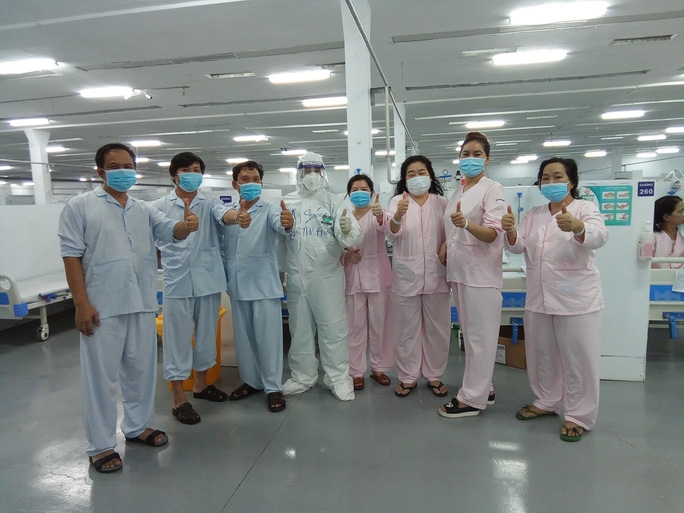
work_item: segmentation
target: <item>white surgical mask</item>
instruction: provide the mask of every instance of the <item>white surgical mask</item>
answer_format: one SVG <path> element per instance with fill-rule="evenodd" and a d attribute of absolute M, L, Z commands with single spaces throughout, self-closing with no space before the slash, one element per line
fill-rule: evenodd
<path fill-rule="evenodd" d="M 426 193 L 430 189 L 431 183 L 431 178 L 428 176 L 419 176 L 408 179 L 406 183 L 408 191 L 413 195 L 420 196 Z"/>
<path fill-rule="evenodd" d="M 314 192 L 320 189 L 321 183 L 322 178 L 320 174 L 316 173 L 309 173 L 302 179 L 302 183 L 305 188 L 310 192 Z"/>

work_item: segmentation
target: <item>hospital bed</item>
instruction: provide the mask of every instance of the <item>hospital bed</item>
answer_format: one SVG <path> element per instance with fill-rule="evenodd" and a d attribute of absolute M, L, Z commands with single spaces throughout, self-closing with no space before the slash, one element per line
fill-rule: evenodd
<path fill-rule="evenodd" d="M 40 319 L 40 324 L 36 331 L 38 340 L 46 341 L 49 336 L 49 329 L 47 309 L 48 305 L 71 299 L 60 251 L 57 230 L 63 204 L 0 206 L 0 218 L 2 222 L 0 226 L 0 319 Z M 31 312 L 37 310 L 37 314 Z"/>
<path fill-rule="evenodd" d="M 677 322 L 684 322 L 684 293 L 673 291 L 672 289 L 677 271 L 684 271 L 684 269 L 658 269 L 650 270 L 649 315 L 649 326 L 656 327 L 669 328 L 670 338 L 677 338 Z M 657 257 L 652 259 L 653 263 L 667 262 L 672 263 L 684 263 L 684 257 Z"/>

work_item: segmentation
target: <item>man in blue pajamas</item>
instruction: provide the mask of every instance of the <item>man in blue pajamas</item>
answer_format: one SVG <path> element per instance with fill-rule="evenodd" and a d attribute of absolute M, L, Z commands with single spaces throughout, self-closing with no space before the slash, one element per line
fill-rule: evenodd
<path fill-rule="evenodd" d="M 230 394 L 230 400 L 238 400 L 263 390 L 267 393 L 267 405 L 270 412 L 280 412 L 287 406 L 283 396 L 282 377 L 283 357 L 281 301 L 283 290 L 279 275 L 276 242 L 278 234 L 285 235 L 293 231 L 294 217 L 283 201 L 279 207 L 260 198 L 263 175 L 263 167 L 254 161 L 246 161 L 233 166 L 233 187 L 240 193 L 241 199 L 232 206 L 242 215 L 247 211 L 251 221 L 248 228 L 242 229 L 236 226 L 224 226 L 224 255 L 228 292 L 230 296 L 237 358 L 243 384 Z"/>
<path fill-rule="evenodd" d="M 202 419 L 187 400 L 182 381 L 189 378 L 194 367 L 193 398 L 218 402 L 225 401 L 228 397 L 226 393 L 206 383 L 207 371 L 216 364 L 216 337 L 222 290 L 227 289 L 221 254 L 221 226 L 235 215 L 220 199 L 206 196 L 198 192 L 206 166 L 200 157 L 190 152 L 176 154 L 171 160 L 169 172 L 176 189 L 169 194 L 151 204 L 172 219 L 182 220 L 186 201 L 190 201 L 190 210 L 199 215 L 200 225 L 199 230 L 178 243 L 158 241 L 157 246 L 161 251 L 164 288 L 163 345 L 164 378 L 171 382 L 173 401 L 172 413 L 179 422 L 186 424 L 196 424 Z M 194 330 L 195 346 L 190 347 Z"/>
<path fill-rule="evenodd" d="M 59 235 L 67 280 L 74 299 L 76 326 L 80 333 L 80 344 L 84 424 L 89 445 L 87 451 L 91 464 L 99 473 L 119 471 L 124 465 L 116 451 L 117 385 L 121 386 L 124 414 L 121 427 L 127 441 L 160 447 L 169 441 L 164 432 L 150 427 L 153 421 L 157 355 L 155 314 L 157 310 L 157 262 L 154 239 L 169 241 L 184 239 L 199 227 L 199 218 L 186 207 L 182 221 L 172 220 L 150 205 L 128 196 L 127 191 L 136 181 L 135 153 L 120 142 L 102 146 L 96 153 L 97 172 L 106 185 L 71 199 L 64 209 L 60 218 Z"/>

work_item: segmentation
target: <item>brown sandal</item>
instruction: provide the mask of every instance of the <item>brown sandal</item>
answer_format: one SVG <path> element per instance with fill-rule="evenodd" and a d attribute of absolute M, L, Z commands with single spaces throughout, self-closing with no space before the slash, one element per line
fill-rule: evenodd
<path fill-rule="evenodd" d="M 353 380 L 354 391 L 362 390 L 365 386 L 365 381 L 363 376 L 359 376 L 361 377 L 354 377 Z"/>
<path fill-rule="evenodd" d="M 268 394 L 267 395 L 267 400 L 268 408 L 270 412 L 278 412 L 284 410 L 286 406 L 286 402 L 284 397 L 281 392 L 273 392 Z"/>
<path fill-rule="evenodd" d="M 370 378 L 374 380 L 378 383 L 383 386 L 389 386 L 391 383 L 391 379 L 385 373 L 381 372 L 371 372 L 370 374 Z"/>

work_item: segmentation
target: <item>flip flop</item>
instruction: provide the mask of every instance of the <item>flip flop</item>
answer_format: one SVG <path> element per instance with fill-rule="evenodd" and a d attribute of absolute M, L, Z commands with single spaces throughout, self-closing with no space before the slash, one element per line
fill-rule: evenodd
<path fill-rule="evenodd" d="M 168 442 L 168 437 L 164 431 L 158 430 L 153 430 L 148 436 L 143 439 L 139 437 L 126 437 L 127 442 L 144 444 L 148 446 L 157 447 L 164 445 Z M 160 443 L 155 443 L 155 439 L 160 434 L 164 435 L 163 441 Z"/>
<path fill-rule="evenodd" d="M 362 390 L 365 386 L 365 381 L 363 376 L 359 376 L 361 377 L 357 377 L 353 378 L 353 383 L 354 389 L 355 391 Z"/>
<path fill-rule="evenodd" d="M 122 461 L 120 455 L 116 452 L 114 452 L 97 460 L 93 461 L 92 457 L 89 457 L 89 462 L 95 469 L 99 473 L 110 473 L 118 471 L 123 468 L 123 462 L 116 466 L 108 468 L 103 468 L 103 465 L 115 459 Z"/>
<path fill-rule="evenodd" d="M 370 374 L 370 378 L 374 380 L 378 383 L 383 386 L 389 386 L 391 383 L 391 379 L 385 373 L 379 372 L 380 373 L 371 372 Z"/>
<path fill-rule="evenodd" d="M 566 434 L 560 433 L 560 439 L 566 442 L 575 442 L 580 441 L 584 432 L 584 428 L 581 426 L 569 426 L 565 424 L 561 428 L 566 430 Z M 572 435 L 571 432 L 575 432 L 577 434 Z"/>
<path fill-rule="evenodd" d="M 443 392 L 439 392 L 441 387 L 445 387 L 446 388 L 444 384 L 440 381 L 437 385 L 433 385 L 428 382 L 427 385 L 431 390 L 433 394 L 434 395 L 438 397 L 445 397 L 448 393 L 448 389 Z"/>
<path fill-rule="evenodd" d="M 417 383 L 412 386 L 406 386 L 402 381 L 399 386 L 402 390 L 407 391 L 404 395 L 399 393 L 395 390 L 394 392 L 397 397 L 403 398 L 408 396 L 417 386 Z"/>
<path fill-rule="evenodd" d="M 250 396 L 257 393 L 261 392 L 263 390 L 256 389 L 249 385 L 244 382 L 241 386 L 236 389 L 228 396 L 228 400 L 233 401 L 241 400 Z"/>
<path fill-rule="evenodd" d="M 194 392 L 192 397 L 196 398 L 203 399 L 214 402 L 222 402 L 228 400 L 228 395 L 224 392 L 218 389 L 213 385 L 209 385 L 200 392 Z"/>
<path fill-rule="evenodd" d="M 519 420 L 531 420 L 546 416 L 553 416 L 558 415 L 554 412 L 549 412 L 533 407 L 537 410 L 532 410 L 533 405 L 526 405 L 521 409 L 528 413 L 532 415 L 526 416 L 522 415 L 520 411 L 516 412 L 516 418 Z"/>

